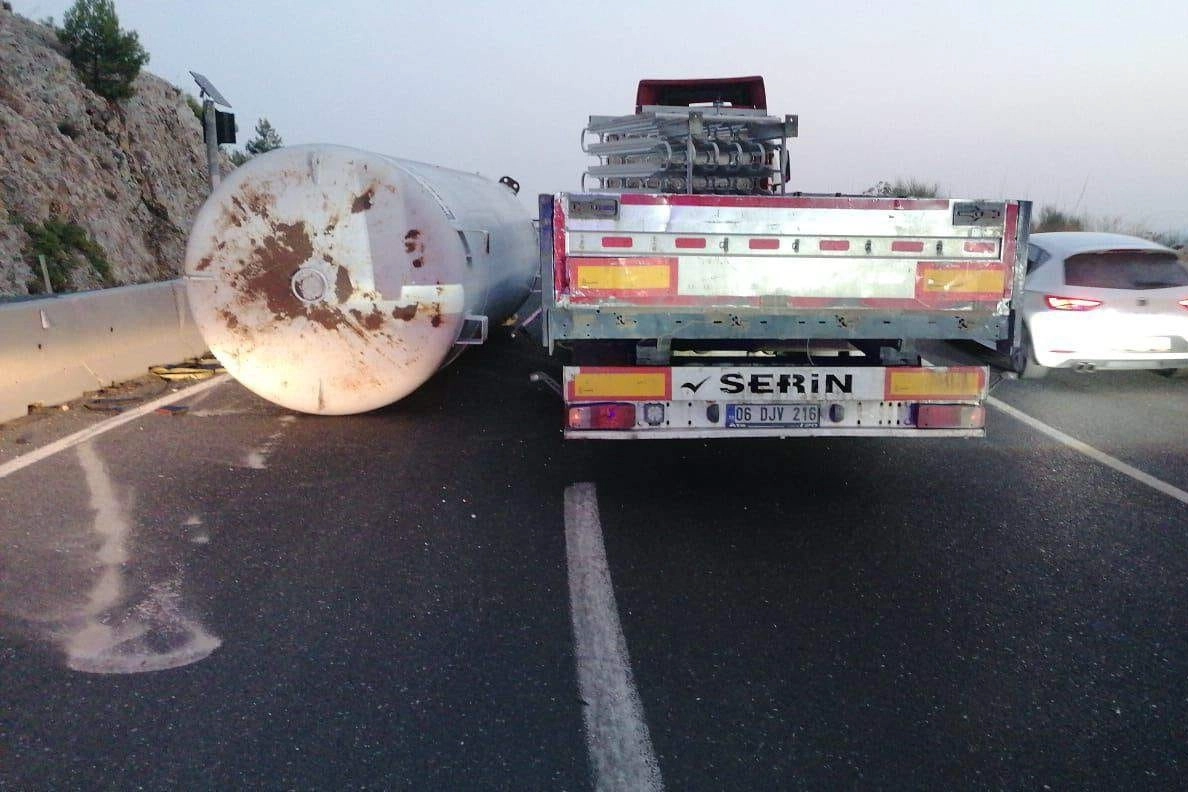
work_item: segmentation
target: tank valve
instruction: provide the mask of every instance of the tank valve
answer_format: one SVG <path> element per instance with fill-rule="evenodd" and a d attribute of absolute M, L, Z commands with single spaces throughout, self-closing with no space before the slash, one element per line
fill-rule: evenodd
<path fill-rule="evenodd" d="M 291 279 L 291 291 L 303 303 L 309 305 L 323 301 L 329 288 L 329 282 L 325 274 L 317 268 L 305 264 L 295 272 Z"/>

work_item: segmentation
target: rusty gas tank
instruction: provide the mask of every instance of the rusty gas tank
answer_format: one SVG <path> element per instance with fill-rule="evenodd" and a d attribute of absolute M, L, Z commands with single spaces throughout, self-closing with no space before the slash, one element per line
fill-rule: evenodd
<path fill-rule="evenodd" d="M 199 210 L 187 247 L 184 280 L 193 315 L 211 351 L 238 381 L 264 398 L 291 409 L 323 415 L 357 413 L 395 402 L 417 388 L 468 345 L 483 340 L 487 328 L 508 318 L 527 297 L 538 267 L 536 234 L 529 214 L 510 188 L 480 176 L 338 146 L 314 145 L 282 148 L 255 157 L 229 174 Z"/>

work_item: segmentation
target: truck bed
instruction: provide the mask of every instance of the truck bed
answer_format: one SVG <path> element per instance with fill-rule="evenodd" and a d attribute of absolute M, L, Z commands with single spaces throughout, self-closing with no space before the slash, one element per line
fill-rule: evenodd
<path fill-rule="evenodd" d="M 541 196 L 541 252 L 546 344 L 584 341 L 686 341 L 706 345 L 745 340 L 975 339 L 989 346 L 1010 337 L 1010 301 L 1024 274 L 1029 202 L 824 195 L 752 196 L 565 193 Z"/>

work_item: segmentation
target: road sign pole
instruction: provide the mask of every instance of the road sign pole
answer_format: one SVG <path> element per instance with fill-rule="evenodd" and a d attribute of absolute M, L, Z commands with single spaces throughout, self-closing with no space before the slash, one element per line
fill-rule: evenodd
<path fill-rule="evenodd" d="M 219 165 L 219 157 L 218 140 L 216 124 L 216 112 L 214 103 L 209 97 L 203 100 L 203 114 L 208 164 L 209 183 L 212 192 L 222 179 Z"/>

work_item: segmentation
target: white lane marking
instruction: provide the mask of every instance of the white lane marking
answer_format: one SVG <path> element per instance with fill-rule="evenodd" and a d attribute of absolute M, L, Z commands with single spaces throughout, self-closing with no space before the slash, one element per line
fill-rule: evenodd
<path fill-rule="evenodd" d="M 249 450 L 240 465 L 250 469 L 255 469 L 262 470 L 268 468 L 266 463 L 268 448 L 256 450 Z"/>
<path fill-rule="evenodd" d="M 571 614 L 574 632 L 579 691 L 584 704 L 583 715 L 595 790 L 663 790 L 663 784 L 630 666 L 626 643 L 620 622 L 605 552 L 594 483 L 573 484 L 564 491 L 564 507 Z"/>
<path fill-rule="evenodd" d="M 0 465 L 0 479 L 46 458 L 98 436 L 122 425 L 137 419 L 159 408 L 196 395 L 229 381 L 229 375 L 221 374 L 201 383 L 167 395 L 105 420 L 73 434 Z"/>
<path fill-rule="evenodd" d="M 999 410 L 1043 433 L 1074 450 L 1079 452 L 1098 462 L 1183 503 L 1188 504 L 1188 492 L 1163 481 L 1054 428 L 994 397 L 987 397 L 987 403 Z"/>
<path fill-rule="evenodd" d="M 247 451 L 240 465 L 250 469 L 267 469 L 267 462 L 280 440 L 284 434 L 284 430 L 273 433 L 260 447 Z M 278 420 L 287 427 L 291 422 L 292 416 L 283 416 Z"/>

